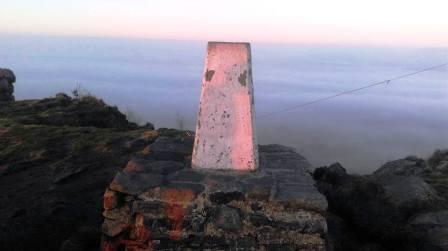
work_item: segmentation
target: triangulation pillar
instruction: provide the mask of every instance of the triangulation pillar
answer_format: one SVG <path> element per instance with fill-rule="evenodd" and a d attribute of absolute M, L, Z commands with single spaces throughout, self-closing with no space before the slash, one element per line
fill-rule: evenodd
<path fill-rule="evenodd" d="M 209 42 L 205 64 L 196 130 L 192 161 L 192 168 L 247 170 L 255 170 L 258 166 L 258 153 L 254 122 L 254 97 L 252 77 L 251 52 L 249 43 Z"/>

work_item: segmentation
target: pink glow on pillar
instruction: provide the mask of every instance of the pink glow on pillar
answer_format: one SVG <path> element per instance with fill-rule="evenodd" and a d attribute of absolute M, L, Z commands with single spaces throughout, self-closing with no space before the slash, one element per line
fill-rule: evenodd
<path fill-rule="evenodd" d="M 210 42 L 208 47 L 203 79 L 200 103 L 192 161 L 193 168 L 218 169 L 253 170 L 258 167 L 258 150 L 255 136 L 254 121 L 254 105 L 250 47 L 249 43 L 232 43 Z"/>

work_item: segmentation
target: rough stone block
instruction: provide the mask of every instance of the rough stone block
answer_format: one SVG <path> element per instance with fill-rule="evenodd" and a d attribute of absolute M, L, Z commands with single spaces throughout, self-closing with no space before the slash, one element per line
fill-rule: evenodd
<path fill-rule="evenodd" d="M 292 209 L 307 209 L 314 210 L 318 212 L 326 212 L 328 205 L 326 198 L 321 194 L 317 192 L 315 187 L 310 185 L 290 184 L 279 184 L 277 187 L 277 191 L 272 200 L 282 204 L 283 204 Z"/>
<path fill-rule="evenodd" d="M 119 202 L 117 194 L 117 192 L 107 189 L 106 190 L 105 194 L 104 192 L 103 201 L 103 205 L 104 209 L 108 210 L 111 209 L 116 208 Z"/>
<path fill-rule="evenodd" d="M 193 142 L 188 138 L 177 138 L 171 137 L 159 136 L 154 143 L 149 146 L 149 151 L 153 154 L 150 154 L 150 158 L 157 160 L 178 161 L 184 161 L 187 156 L 192 154 Z"/>
<path fill-rule="evenodd" d="M 208 45 L 207 55 L 202 83 L 202 87 L 192 161 L 192 168 L 221 169 L 254 170 L 258 167 L 258 148 L 256 141 L 254 123 L 254 99 L 252 77 L 250 46 L 248 43 L 233 43 L 211 42 Z"/>
<path fill-rule="evenodd" d="M 165 175 L 172 172 L 180 170 L 184 167 L 183 163 L 175 161 L 153 161 L 142 158 L 138 158 L 134 157 L 128 163 L 124 169 L 124 172 L 129 173 L 138 172 L 145 173 L 149 173 L 161 175 Z"/>
<path fill-rule="evenodd" d="M 102 226 L 102 232 L 106 235 L 110 237 L 114 237 L 118 235 L 128 229 L 130 225 L 129 226 L 129 222 L 120 220 L 113 220 L 105 218 L 105 219 Z"/>
<path fill-rule="evenodd" d="M 213 223 L 214 224 L 218 227 L 225 230 L 230 231 L 236 231 L 240 229 L 242 225 L 242 221 L 241 220 L 240 215 L 237 209 L 228 207 L 227 206 L 223 206 L 218 209 L 218 211 L 215 220 Z"/>
<path fill-rule="evenodd" d="M 132 195 L 139 195 L 144 192 L 148 189 L 158 186 L 162 184 L 165 176 L 160 175 L 137 173 L 132 173 L 118 172 L 114 179 L 110 185 L 110 189 L 116 191 Z"/>

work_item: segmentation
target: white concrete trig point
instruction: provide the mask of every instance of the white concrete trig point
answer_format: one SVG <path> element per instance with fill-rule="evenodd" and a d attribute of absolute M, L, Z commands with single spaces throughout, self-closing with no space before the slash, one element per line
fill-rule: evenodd
<path fill-rule="evenodd" d="M 254 123 L 254 100 L 252 75 L 250 43 L 209 42 L 206 56 L 196 131 L 192 160 L 192 168 L 217 169 L 254 170 L 258 168 L 258 151 Z"/>

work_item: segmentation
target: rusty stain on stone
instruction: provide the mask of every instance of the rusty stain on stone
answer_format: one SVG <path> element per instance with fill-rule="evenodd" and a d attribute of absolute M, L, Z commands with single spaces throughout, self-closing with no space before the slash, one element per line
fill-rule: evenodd
<path fill-rule="evenodd" d="M 214 70 L 209 70 L 207 69 L 205 76 L 206 81 L 209 81 L 207 82 L 211 81 L 215 72 Z"/>

